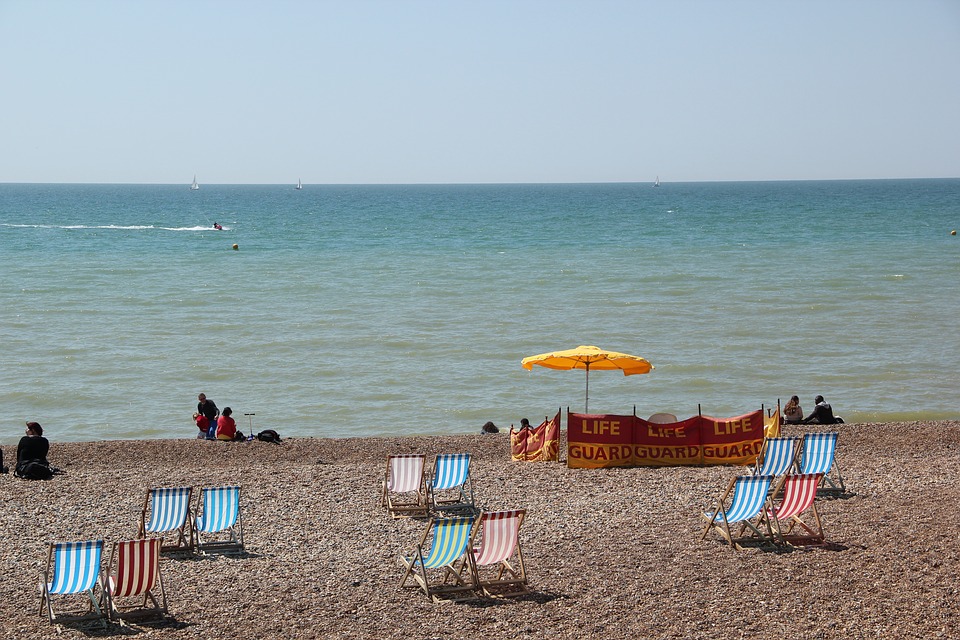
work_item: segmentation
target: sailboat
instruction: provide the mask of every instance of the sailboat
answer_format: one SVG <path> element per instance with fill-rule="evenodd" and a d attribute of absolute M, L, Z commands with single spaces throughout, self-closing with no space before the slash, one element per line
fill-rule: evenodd
<path fill-rule="evenodd" d="M 196 175 L 194 175 L 193 181 L 190 187 L 191 190 L 199 190 L 199 186 L 196 179 Z"/>
<path fill-rule="evenodd" d="M 660 183 L 659 176 L 657 176 L 654 184 L 652 185 L 655 187 L 659 187 L 660 185 Z"/>
<path fill-rule="evenodd" d="M 297 190 L 302 190 L 303 188 L 302 183 L 300 179 L 298 179 L 298 182 L 296 187 L 294 188 Z"/>

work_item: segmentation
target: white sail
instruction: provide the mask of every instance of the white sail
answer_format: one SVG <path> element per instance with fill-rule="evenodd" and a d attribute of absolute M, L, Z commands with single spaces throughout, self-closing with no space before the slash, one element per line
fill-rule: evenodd
<path fill-rule="evenodd" d="M 653 186 L 655 187 L 659 187 L 660 185 L 659 175 L 658 177 L 657 175 L 655 182 Z"/>
<path fill-rule="evenodd" d="M 300 190 L 304 189 L 303 188 L 302 183 L 300 179 L 298 179 L 298 183 L 295 189 Z"/>
<path fill-rule="evenodd" d="M 191 190 L 199 190 L 199 186 L 196 179 L 196 175 L 194 175 L 193 181 L 190 187 Z"/>

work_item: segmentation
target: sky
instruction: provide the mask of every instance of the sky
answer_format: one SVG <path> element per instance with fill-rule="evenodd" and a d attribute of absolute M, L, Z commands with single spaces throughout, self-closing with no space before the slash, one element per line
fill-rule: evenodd
<path fill-rule="evenodd" d="M 775 180 L 960 177 L 960 0 L 580 0 L 269 0 L 0 0 L 0 182 L 162 183 L 245 184 L 514 183 Z"/>

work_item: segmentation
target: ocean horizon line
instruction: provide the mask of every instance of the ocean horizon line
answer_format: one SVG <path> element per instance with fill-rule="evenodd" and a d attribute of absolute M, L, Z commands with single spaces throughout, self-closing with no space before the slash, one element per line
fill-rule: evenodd
<path fill-rule="evenodd" d="M 350 187 L 408 186 L 413 187 L 446 186 L 454 187 L 475 186 L 562 186 L 654 184 L 654 179 L 647 180 L 571 181 L 550 181 L 532 182 L 528 181 L 424 182 L 303 182 L 303 186 Z M 802 178 L 736 179 L 696 180 L 679 180 L 661 179 L 659 185 L 740 184 L 839 183 L 866 182 L 933 181 L 959 180 L 960 176 L 923 176 L 918 177 Z M 42 186 L 184 186 L 190 187 L 190 181 L 166 182 L 144 182 L 134 181 L 102 182 L 68 181 L 45 182 L 33 181 L 0 181 L 0 185 L 21 186 L 31 185 Z M 295 181 L 273 182 L 208 182 L 198 181 L 202 187 L 285 186 L 295 184 Z"/>

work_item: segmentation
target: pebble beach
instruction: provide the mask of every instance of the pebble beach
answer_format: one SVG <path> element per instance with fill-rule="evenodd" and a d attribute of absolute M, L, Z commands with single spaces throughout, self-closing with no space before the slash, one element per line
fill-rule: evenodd
<path fill-rule="evenodd" d="M 135 636 L 172 639 L 305 638 L 706 638 L 751 636 L 805 638 L 948 638 L 960 635 L 960 589 L 955 582 L 960 565 L 960 529 L 952 506 L 960 502 L 960 420 L 836 425 L 840 434 L 837 461 L 849 491 L 842 497 L 817 501 L 827 541 L 823 546 L 773 551 L 753 548 L 735 551 L 713 533 L 701 542 L 703 523 L 699 516 L 743 468 L 718 466 L 585 470 L 554 463 L 522 463 L 509 460 L 509 434 L 348 439 L 286 438 L 282 444 L 166 440 L 51 443 L 50 463 L 64 471 L 45 483 L 0 475 L 0 637 L 13 639 Z M 45 563 L 47 542 L 103 538 L 108 543 L 134 537 L 147 488 L 155 486 L 212 486 L 240 483 L 247 555 L 161 559 L 171 617 L 161 623 L 100 627 L 53 626 L 39 612 L 38 576 Z M 379 503 L 387 454 L 426 453 L 429 466 L 437 452 L 470 452 L 477 505 L 486 510 L 527 508 L 521 538 L 532 593 L 515 598 L 433 603 L 417 588 L 397 589 L 402 572 L 396 558 L 412 550 L 424 532 L 426 519 L 391 519 Z M 6 445 L 3 456 L 8 466 L 16 448 Z M 800 435 L 802 427 L 786 426 L 786 435 Z"/>

